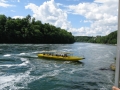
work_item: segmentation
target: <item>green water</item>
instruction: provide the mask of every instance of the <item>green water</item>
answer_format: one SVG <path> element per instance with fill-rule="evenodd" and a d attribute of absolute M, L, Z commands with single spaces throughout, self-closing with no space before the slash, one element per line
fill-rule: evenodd
<path fill-rule="evenodd" d="M 109 69 L 110 64 L 115 62 L 114 58 L 116 55 L 116 46 L 112 45 L 97 44 L 87 43 L 76 43 L 72 44 L 0 44 L 0 90 L 111 90 L 111 88 L 114 84 L 114 72 Z M 83 56 L 84 54 L 85 59 L 79 62 L 65 61 L 51 60 L 41 59 L 37 57 L 37 54 L 44 50 L 55 50 L 62 51 L 73 52 L 75 56 Z M 107 68 L 107 70 L 99 70 L 102 68 Z"/>

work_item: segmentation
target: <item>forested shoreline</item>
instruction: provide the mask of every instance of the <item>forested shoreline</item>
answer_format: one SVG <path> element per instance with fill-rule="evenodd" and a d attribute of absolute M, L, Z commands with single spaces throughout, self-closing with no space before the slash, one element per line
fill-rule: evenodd
<path fill-rule="evenodd" d="M 95 36 L 97 37 L 89 36 L 75 36 L 75 41 L 78 42 L 83 42 L 96 43 L 109 44 L 117 44 L 117 31 L 113 31 L 115 32 L 112 32 L 109 34 L 105 36 Z"/>
<path fill-rule="evenodd" d="M 48 23 L 42 24 L 42 22 L 38 20 L 35 20 L 35 18 L 31 18 L 30 14 L 29 16 L 28 14 L 25 18 L 19 19 L 21 18 L 16 18 L 16 19 L 9 17 L 4 16 L 6 15 L 0 15 L 0 43 L 16 43 L 20 44 L 23 43 L 21 44 L 32 43 L 49 44 L 49 43 L 54 44 L 64 43 L 63 44 L 69 43 L 73 43 L 75 42 L 74 37 L 71 32 L 67 32 L 67 31 L 58 27 L 53 26 Z"/>
<path fill-rule="evenodd" d="M 117 42 L 117 31 L 112 32 L 109 34 L 105 36 L 95 36 L 97 37 L 89 36 L 73 36 L 71 32 L 66 31 L 65 29 L 61 29 L 60 27 L 56 27 L 48 23 L 42 24 L 43 23 L 39 20 L 35 20 L 35 18 L 31 18 L 31 17 L 32 16 L 28 15 L 24 18 L 21 19 L 19 18 L 14 19 L 16 18 L 7 17 L 4 15 L 0 15 L 0 43 L 8 43 L 27 44 L 31 43 L 46 44 L 65 44 L 77 42 L 85 42 L 94 43 L 111 44 L 116 44 Z"/>

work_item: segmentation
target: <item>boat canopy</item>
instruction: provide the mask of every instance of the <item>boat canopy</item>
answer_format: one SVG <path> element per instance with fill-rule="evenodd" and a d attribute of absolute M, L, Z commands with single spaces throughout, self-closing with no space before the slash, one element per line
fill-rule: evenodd
<path fill-rule="evenodd" d="M 63 52 L 52 50 L 50 51 L 44 51 L 40 52 L 43 54 L 56 55 L 66 55 L 66 56 L 74 54 L 71 52 Z"/>

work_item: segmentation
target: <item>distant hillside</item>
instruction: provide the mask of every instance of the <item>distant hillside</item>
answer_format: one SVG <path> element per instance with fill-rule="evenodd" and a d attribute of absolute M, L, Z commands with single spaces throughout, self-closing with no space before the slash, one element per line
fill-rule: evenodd
<path fill-rule="evenodd" d="M 98 43 L 111 44 L 116 44 L 117 42 L 117 31 L 113 31 L 115 32 L 112 32 L 109 34 L 105 36 L 98 36 L 94 37 L 86 36 L 75 36 L 75 41 L 78 42 L 85 42 Z"/>
<path fill-rule="evenodd" d="M 93 37 L 87 36 L 75 36 L 75 41 L 78 42 L 90 42 L 91 39 L 93 39 Z"/>

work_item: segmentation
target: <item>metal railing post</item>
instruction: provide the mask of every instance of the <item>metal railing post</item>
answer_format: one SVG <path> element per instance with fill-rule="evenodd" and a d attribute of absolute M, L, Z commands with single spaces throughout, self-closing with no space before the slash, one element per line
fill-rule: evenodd
<path fill-rule="evenodd" d="M 120 0 L 118 3 L 118 25 L 117 38 L 117 51 L 116 64 L 115 77 L 115 85 L 116 87 L 120 87 Z"/>

